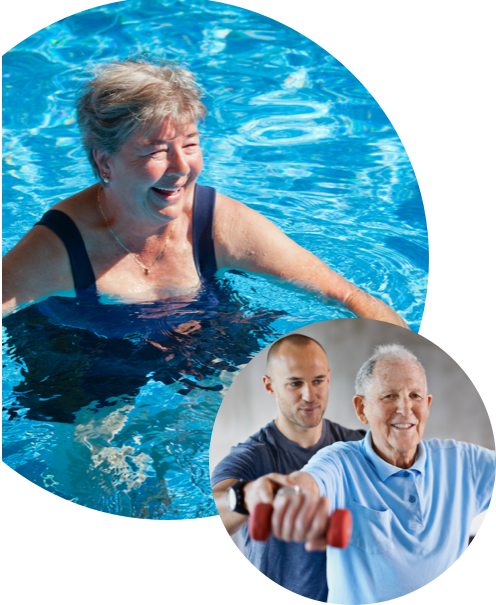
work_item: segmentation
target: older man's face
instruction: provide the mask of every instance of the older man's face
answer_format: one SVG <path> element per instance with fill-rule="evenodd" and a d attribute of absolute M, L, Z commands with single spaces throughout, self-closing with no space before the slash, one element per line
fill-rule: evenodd
<path fill-rule="evenodd" d="M 373 373 L 373 379 L 369 386 L 365 399 L 356 397 L 355 404 L 359 418 L 362 422 L 370 424 L 374 446 L 378 454 L 389 463 L 406 469 L 413 464 L 418 444 L 422 438 L 432 398 L 427 392 L 426 380 L 422 370 L 415 362 L 395 361 L 385 359 L 378 362 Z"/>

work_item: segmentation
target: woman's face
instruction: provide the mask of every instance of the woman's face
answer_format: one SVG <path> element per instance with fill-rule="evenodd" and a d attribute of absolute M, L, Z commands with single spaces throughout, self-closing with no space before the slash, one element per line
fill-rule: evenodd
<path fill-rule="evenodd" d="M 202 169 L 202 154 L 199 143 L 199 134 L 196 124 L 192 122 L 177 127 L 170 121 L 165 121 L 155 128 L 145 137 L 139 132 L 130 137 L 115 155 L 108 158 L 106 163 L 108 167 L 106 171 L 109 178 L 109 194 L 115 194 L 121 203 L 125 203 L 148 218 L 162 218 L 174 219 L 181 213 L 187 201 L 191 201 L 193 197 L 194 185 Z"/>

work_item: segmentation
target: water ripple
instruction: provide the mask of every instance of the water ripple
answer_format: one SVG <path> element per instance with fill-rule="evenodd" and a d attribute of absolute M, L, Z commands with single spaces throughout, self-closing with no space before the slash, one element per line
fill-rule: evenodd
<path fill-rule="evenodd" d="M 417 330 L 420 324 L 427 287 L 428 241 L 421 195 L 409 159 L 390 121 L 365 88 L 336 59 L 293 30 L 260 15 L 228 5 L 205 1 L 131 0 L 88 10 L 60 21 L 24 41 L 4 56 L 3 251 L 9 250 L 52 204 L 95 182 L 75 124 L 74 98 L 98 62 L 143 56 L 186 64 L 199 76 L 209 113 L 201 129 L 205 166 L 201 181 L 263 213 L 296 241 L 353 282 L 392 305 Z M 13 319 L 4 341 L 4 461 L 42 488 L 85 506 L 127 516 L 161 519 L 192 518 L 216 514 L 208 482 L 208 440 L 220 399 L 237 371 L 250 357 L 278 335 L 315 321 L 352 316 L 345 309 L 295 289 L 292 285 L 230 271 L 220 280 L 230 292 L 230 306 L 200 311 L 205 332 L 195 340 L 176 334 L 169 321 L 185 312 L 179 303 L 153 323 L 162 350 L 146 342 L 139 328 L 144 319 L 129 312 L 129 331 L 119 335 L 106 333 L 103 320 L 93 329 L 55 327 L 31 312 Z M 34 350 L 21 323 L 44 338 Z M 123 374 L 123 354 L 132 355 L 133 365 Z M 177 338 L 177 344 L 168 351 L 164 338 Z M 57 420 L 60 406 L 66 416 Z"/>

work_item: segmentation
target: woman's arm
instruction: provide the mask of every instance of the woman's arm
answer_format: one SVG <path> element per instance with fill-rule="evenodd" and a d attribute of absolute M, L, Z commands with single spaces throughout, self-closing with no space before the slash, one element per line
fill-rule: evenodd
<path fill-rule="evenodd" d="M 331 269 L 311 253 L 297 244 L 283 233 L 272 223 L 260 214 L 241 203 L 218 194 L 217 201 L 214 234 L 217 263 L 220 269 L 230 267 L 280 278 L 290 281 L 307 289 L 317 291 L 332 300 L 339 302 L 357 316 L 384 321 L 404 327 L 408 327 L 402 318 L 386 304 L 356 287 Z"/>
<path fill-rule="evenodd" d="M 33 227 L 2 259 L 2 315 L 4 316 L 19 308 L 33 303 L 56 293 L 73 290 L 73 282 L 69 259 L 64 245 L 58 237 L 49 229 L 40 225 Z"/>

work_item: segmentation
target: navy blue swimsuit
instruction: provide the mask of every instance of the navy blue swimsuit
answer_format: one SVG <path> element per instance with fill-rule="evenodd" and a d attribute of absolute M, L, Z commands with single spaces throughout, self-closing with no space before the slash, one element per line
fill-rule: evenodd
<path fill-rule="evenodd" d="M 61 239 L 65 246 L 69 256 L 77 298 L 98 302 L 98 297 L 94 272 L 83 240 L 79 230 L 70 217 L 60 210 L 48 210 L 37 224 L 48 227 Z M 213 188 L 196 184 L 195 189 L 193 208 L 193 251 L 195 263 L 199 276 L 208 277 L 214 274 L 217 269 L 213 239 L 213 223 L 216 192 Z"/>
<path fill-rule="evenodd" d="M 134 396 L 151 380 L 174 386 L 175 393 L 185 396 L 200 389 L 216 392 L 222 390 L 221 372 L 235 372 L 278 335 L 271 324 L 283 314 L 252 305 L 234 290 L 228 279 L 217 279 L 213 276 L 216 266 L 212 234 L 215 198 L 215 189 L 196 185 L 193 212 L 193 253 L 202 286 L 173 296 L 171 291 L 163 300 L 124 304 L 99 301 L 93 272 L 83 240 L 73 221 L 62 212 L 53 210 L 46 213 L 39 223 L 53 230 L 66 245 L 71 263 L 77 297 L 53 296 L 10 315 L 3 320 L 12 346 L 9 352 L 19 364 L 23 379 L 13 390 L 19 403 L 8 412 L 10 416 L 58 422 L 74 422 L 78 410 L 89 404 L 99 402 L 97 407 L 115 404 L 116 398 Z M 215 411 L 220 398 L 212 394 L 207 407 Z M 172 422 L 176 412 L 174 405 L 163 414 L 169 414 Z M 183 329 L 190 321 L 195 329 L 190 332 Z"/>

